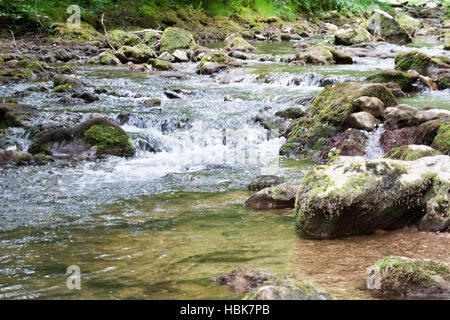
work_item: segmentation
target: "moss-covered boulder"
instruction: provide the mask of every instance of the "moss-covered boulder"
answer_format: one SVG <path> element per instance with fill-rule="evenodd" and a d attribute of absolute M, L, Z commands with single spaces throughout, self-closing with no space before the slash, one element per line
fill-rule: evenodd
<path fill-rule="evenodd" d="M 437 79 L 438 89 L 441 90 L 450 89 L 450 69 L 446 69 L 438 71 L 437 75 Z"/>
<path fill-rule="evenodd" d="M 398 160 L 413 161 L 425 157 L 435 156 L 443 154 L 439 151 L 434 149 L 428 146 L 422 145 L 406 145 L 400 147 L 394 148 L 390 150 L 382 157 L 384 158 Z"/>
<path fill-rule="evenodd" d="M 298 61 L 302 61 L 306 64 L 317 65 L 342 64 L 352 64 L 353 60 L 351 56 L 331 46 L 330 46 L 320 44 L 301 49 L 294 60 Z"/>
<path fill-rule="evenodd" d="M 359 157 L 338 157 L 330 165 L 313 167 L 304 177 L 299 186 L 295 206 L 295 213 L 297 230 L 302 236 L 318 239 L 323 239 L 362 234 L 369 234 L 378 229 L 390 230 L 416 223 L 422 218 L 427 211 L 428 198 L 425 192 L 435 185 L 450 185 L 450 156 L 442 156 L 427 157 L 412 161 L 404 161 L 387 159 L 369 160 Z"/>
<path fill-rule="evenodd" d="M 111 155 L 129 157 L 135 155 L 135 150 L 125 132 L 116 123 L 104 118 L 94 118 L 84 122 L 77 126 L 72 128 L 59 128 L 44 132 L 38 135 L 31 145 L 28 151 L 32 154 L 43 154 L 50 155 L 56 158 L 93 158 L 105 155 Z"/>
<path fill-rule="evenodd" d="M 244 38 L 237 34 L 232 34 L 225 39 L 226 49 L 230 51 L 234 50 L 238 51 L 247 52 L 256 50 L 256 48 L 248 43 Z"/>
<path fill-rule="evenodd" d="M 12 103 L 0 103 L 0 129 L 4 129 L 10 127 L 28 127 L 32 125 L 32 121 L 38 116 L 38 110 L 34 107 L 20 104 Z"/>
<path fill-rule="evenodd" d="M 430 295 L 434 296 L 439 295 L 446 297 L 450 296 L 450 270 L 447 264 L 431 260 L 412 259 L 398 256 L 389 256 L 379 260 L 372 266 L 368 270 L 367 288 L 380 295 L 387 296 L 426 296 Z"/>
<path fill-rule="evenodd" d="M 427 75 L 435 72 L 440 69 L 450 68 L 450 59 L 446 57 L 442 56 L 430 56 L 426 54 L 419 51 L 413 50 L 414 51 L 401 52 L 396 55 L 394 60 L 395 64 L 395 69 L 403 71 L 407 71 L 411 69 L 417 71 L 421 74 Z"/>
<path fill-rule="evenodd" d="M 390 90 L 381 84 L 368 84 L 353 82 L 347 82 L 327 86 L 316 98 L 309 112 L 309 116 L 313 117 L 319 121 L 328 123 L 335 126 L 340 125 L 345 118 L 356 110 L 353 102 L 357 99 L 364 96 L 369 97 L 374 97 L 380 99 L 383 103 L 385 107 L 391 107 L 397 105 L 397 100 Z"/>
<path fill-rule="evenodd" d="M 109 51 L 103 53 L 98 56 L 98 63 L 102 65 L 117 65 L 121 64 L 121 63 L 120 59 L 116 57 L 115 53 L 113 51 L 109 50 Z"/>
<path fill-rule="evenodd" d="M 334 44 L 339 45 L 353 45 L 362 43 L 366 42 L 370 42 L 371 38 L 371 36 L 369 32 L 364 28 L 362 27 L 358 27 L 360 28 L 339 29 L 341 30 L 336 31 L 334 35 Z"/>
<path fill-rule="evenodd" d="M 165 71 L 172 69 L 171 65 L 169 62 L 159 59 L 150 59 L 149 62 L 152 66 L 152 67 L 156 69 L 156 70 Z"/>
<path fill-rule="evenodd" d="M 78 89 L 84 87 L 84 83 L 79 79 L 73 76 L 63 75 L 57 75 L 53 78 L 53 82 L 54 88 L 65 86 L 68 88 L 74 89 Z"/>
<path fill-rule="evenodd" d="M 170 27 L 165 29 L 162 35 L 160 41 L 160 51 L 162 52 L 166 51 L 171 53 L 178 49 L 190 49 L 195 50 L 198 46 L 195 41 L 191 33 L 184 29 L 174 27 Z"/>
<path fill-rule="evenodd" d="M 415 31 L 421 28 L 422 24 L 419 20 L 414 18 L 410 16 L 405 13 L 400 13 L 395 16 L 395 19 L 403 29 L 405 29 L 412 37 L 415 33 Z"/>
<path fill-rule="evenodd" d="M 383 70 L 365 79 L 367 82 L 376 83 L 387 83 L 392 82 L 396 83 L 400 86 L 401 90 L 405 92 L 409 92 L 413 91 L 413 77 L 409 74 L 405 72 L 397 70 L 387 69 L 388 70 Z"/>
<path fill-rule="evenodd" d="M 281 179 L 277 176 L 271 175 L 263 175 L 255 178 L 251 181 L 248 187 L 248 190 L 253 191 L 259 191 L 263 189 L 278 185 L 282 183 Z"/>
<path fill-rule="evenodd" d="M 91 25 L 85 22 L 80 22 L 80 28 L 69 28 L 66 22 L 57 22 L 52 24 L 51 29 L 60 37 L 71 40 L 87 41 L 98 40 L 104 40 L 104 35 L 100 33 Z"/>
<path fill-rule="evenodd" d="M 133 46 L 138 44 L 142 41 L 141 40 L 138 36 L 122 30 L 113 30 L 109 32 L 108 33 L 108 39 L 111 44 L 115 49 L 119 48 L 123 46 Z"/>
<path fill-rule="evenodd" d="M 123 63 L 131 62 L 137 64 L 147 63 L 151 59 L 157 58 L 156 54 L 150 47 L 145 44 L 140 44 L 134 47 L 128 46 L 123 46 L 115 53 L 117 57 Z"/>
<path fill-rule="evenodd" d="M 400 25 L 392 16 L 385 12 L 381 10 L 376 9 L 375 12 L 369 20 L 368 22 L 367 29 L 370 33 L 376 36 L 381 36 L 385 41 L 400 44 L 407 44 L 412 42 L 412 38 L 410 34 L 403 28 Z"/>
<path fill-rule="evenodd" d="M 281 117 L 285 119 L 297 119 L 302 117 L 306 115 L 305 111 L 298 107 L 292 107 L 277 112 L 276 111 L 275 116 Z"/>
<path fill-rule="evenodd" d="M 27 56 L 23 55 L 18 56 L 8 55 L 2 55 L 0 58 L 0 81 L 5 83 L 14 82 L 28 81 L 36 79 L 47 79 L 49 74 L 47 70 L 49 66 L 44 62 L 35 60 Z"/>
<path fill-rule="evenodd" d="M 33 158 L 29 153 L 21 151 L 15 150 L 9 150 L 5 151 L 0 151 L 0 166 L 7 165 L 7 164 L 20 165 L 28 164 L 32 162 Z"/>

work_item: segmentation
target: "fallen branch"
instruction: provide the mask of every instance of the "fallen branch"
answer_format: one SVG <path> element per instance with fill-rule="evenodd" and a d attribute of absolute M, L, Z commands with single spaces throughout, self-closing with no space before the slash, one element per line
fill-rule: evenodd
<path fill-rule="evenodd" d="M 147 32 L 150 32 L 161 33 L 162 35 L 163 31 L 154 29 L 143 29 L 145 30 L 133 31 L 132 31 L 128 33 L 135 34 L 139 34 Z"/>
<path fill-rule="evenodd" d="M 103 11 L 101 18 L 101 24 L 103 28 L 107 44 L 108 44 L 111 49 L 115 52 L 117 51 L 111 44 L 108 37 L 107 33 L 106 28 L 103 21 L 104 21 L 104 14 L 105 14 Z"/>
<path fill-rule="evenodd" d="M 19 54 L 20 52 L 17 45 L 13 31 L 11 29 L 9 30 L 12 36 L 13 44 L 14 47 Z"/>

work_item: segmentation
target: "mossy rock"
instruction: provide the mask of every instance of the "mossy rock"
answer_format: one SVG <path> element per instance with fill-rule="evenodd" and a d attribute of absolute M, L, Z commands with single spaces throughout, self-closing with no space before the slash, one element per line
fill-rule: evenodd
<path fill-rule="evenodd" d="M 133 46 L 138 44 L 142 41 L 141 40 L 138 36 L 122 30 L 115 30 L 108 32 L 108 37 L 109 41 L 114 48 L 119 48 L 126 45 L 127 46 Z"/>
<path fill-rule="evenodd" d="M 101 65 L 116 65 L 120 64 L 120 59 L 119 59 L 115 56 L 114 52 L 110 50 L 101 56 L 98 61 Z"/>
<path fill-rule="evenodd" d="M 192 34 L 188 31 L 184 29 L 174 27 L 170 27 L 165 29 L 162 35 L 160 41 L 160 51 L 162 52 L 166 51 L 172 53 L 178 49 L 196 49 L 198 46 L 195 41 Z"/>
<path fill-rule="evenodd" d="M 421 28 L 422 23 L 419 20 L 412 17 L 404 13 L 400 13 L 395 16 L 395 19 L 403 29 L 405 29 L 410 35 L 414 35 L 414 34 L 416 30 Z"/>
<path fill-rule="evenodd" d="M 403 28 L 400 25 L 394 18 L 385 12 L 378 10 L 378 12 L 375 12 L 368 22 L 367 27 L 368 31 L 374 35 L 378 35 L 382 37 L 385 41 L 400 44 L 407 44 L 412 42 L 412 38 L 410 34 Z"/>
<path fill-rule="evenodd" d="M 430 147 L 423 145 L 406 145 L 400 147 L 394 148 L 388 151 L 383 157 L 384 158 L 398 160 L 413 161 L 425 157 L 435 156 L 443 154 L 441 152 Z"/>
<path fill-rule="evenodd" d="M 107 119 L 103 118 L 94 118 L 80 124 L 79 126 L 71 128 L 61 128 L 55 129 L 39 134 L 30 146 L 29 151 L 32 154 L 41 154 L 51 155 L 56 157 L 60 154 L 65 154 L 69 157 L 82 158 L 89 158 L 94 156 L 111 155 L 129 157 L 135 155 L 135 150 L 126 134 L 118 125 Z"/>
<path fill-rule="evenodd" d="M 389 70 L 383 70 L 374 75 L 370 76 L 366 79 L 367 82 L 376 83 L 387 83 L 392 82 L 397 83 L 404 92 L 409 92 L 413 91 L 413 80 L 412 76 L 402 71 L 397 70 L 393 70 L 387 69 Z"/>
<path fill-rule="evenodd" d="M 355 111 L 353 104 L 353 101 L 363 96 L 375 97 L 383 101 L 385 107 L 391 107 L 397 105 L 397 100 L 390 90 L 381 84 L 368 84 L 352 82 L 346 82 L 327 86 L 316 98 L 309 112 L 309 116 L 319 121 L 327 123 L 334 126 L 340 125 L 346 117 Z"/>
<path fill-rule="evenodd" d="M 57 92 L 67 92 L 71 87 L 72 86 L 68 83 L 64 83 L 66 84 L 62 84 L 54 87 L 54 91 Z"/>
<path fill-rule="evenodd" d="M 353 235 L 374 233 L 377 229 L 390 230 L 417 223 L 427 211 L 427 204 L 428 200 L 425 193 L 429 188 L 440 184 L 439 179 L 450 181 L 450 169 L 447 165 L 449 156 L 433 156 L 433 161 L 429 161 L 430 158 L 423 158 L 413 161 L 404 161 L 387 159 L 369 160 L 362 157 L 350 157 L 340 156 L 336 158 L 328 165 L 314 167 L 308 171 L 299 185 L 296 201 L 295 212 L 297 231 L 303 236 L 316 239 L 326 239 Z"/>
<path fill-rule="evenodd" d="M 4 129 L 10 127 L 28 127 L 31 121 L 37 117 L 38 115 L 37 109 L 34 107 L 25 105 L 10 103 L 0 103 L 0 129 Z"/>
<path fill-rule="evenodd" d="M 281 117 L 285 119 L 295 119 L 300 118 L 306 115 L 305 111 L 298 107 L 294 107 L 286 109 L 276 112 L 275 115 Z"/>
<path fill-rule="evenodd" d="M 334 35 L 334 44 L 339 45 L 351 45 L 358 44 L 366 42 L 370 42 L 371 38 L 370 34 L 366 29 L 362 27 L 357 27 L 359 28 L 349 29 L 345 29 L 337 31 Z"/>
<path fill-rule="evenodd" d="M 412 259 L 398 256 L 388 256 L 381 259 L 368 269 L 369 276 L 367 282 L 368 289 L 385 296 L 412 296 L 443 295 L 445 296 L 450 294 L 450 272 L 447 264 L 431 260 Z"/>
<path fill-rule="evenodd" d="M 83 41 L 90 40 L 100 40 L 100 41 L 104 40 L 104 35 L 100 33 L 91 25 L 85 22 L 80 22 L 80 28 L 76 29 L 72 29 L 67 26 L 67 23 L 63 22 L 57 22 L 53 23 L 51 27 L 58 36 L 66 39 Z"/>
<path fill-rule="evenodd" d="M 47 164 L 55 161 L 54 158 L 48 155 L 41 153 L 34 155 L 34 161 L 39 165 L 45 165 Z"/>
<path fill-rule="evenodd" d="M 233 34 L 231 35 L 225 39 L 226 46 L 226 50 L 230 51 L 234 50 L 246 52 L 256 50 L 256 48 L 250 44 L 243 38 L 237 34 Z"/>
<path fill-rule="evenodd" d="M 450 155 L 450 122 L 447 121 L 440 124 L 436 135 L 433 141 L 432 146 L 432 147 L 437 149 L 443 153 L 449 155 Z"/>
<path fill-rule="evenodd" d="M 230 58 L 225 54 L 219 51 L 214 51 L 214 52 L 203 55 L 198 66 L 198 68 L 201 68 L 207 62 L 213 62 L 221 64 L 227 64 L 230 60 Z"/>
<path fill-rule="evenodd" d="M 419 51 L 413 50 L 414 51 L 402 52 L 398 53 L 395 57 L 395 69 L 403 71 L 407 71 L 411 69 L 418 71 L 421 74 L 427 75 L 438 69 L 450 68 L 450 59 L 446 57 L 442 56 L 435 56 L 433 57 Z"/>
<path fill-rule="evenodd" d="M 54 88 L 56 88 L 62 86 L 66 86 L 66 89 L 70 88 L 74 89 L 76 88 L 80 88 L 84 86 L 84 83 L 80 80 L 72 76 L 62 75 L 56 75 L 53 79 Z"/>
<path fill-rule="evenodd" d="M 300 50 L 296 57 L 296 60 L 301 60 L 307 64 L 318 65 L 341 64 L 352 64 L 353 60 L 351 56 L 346 53 L 331 46 L 319 44 Z"/>
<path fill-rule="evenodd" d="M 149 61 L 154 68 L 158 70 L 170 70 L 171 68 L 169 64 L 165 61 L 160 59 L 152 59 Z"/>
<path fill-rule="evenodd" d="M 31 162 L 33 158 L 32 157 L 29 153 L 21 151 L 15 150 L 8 150 L 6 151 L 0 151 L 0 166 L 2 166 L 7 164 L 22 165 L 27 164 Z"/>
<path fill-rule="evenodd" d="M 156 53 L 148 46 L 145 44 L 140 44 L 134 47 L 128 46 L 123 46 L 115 53 L 122 63 L 133 62 L 131 63 L 140 64 L 145 63 L 152 59 L 157 57 Z"/>

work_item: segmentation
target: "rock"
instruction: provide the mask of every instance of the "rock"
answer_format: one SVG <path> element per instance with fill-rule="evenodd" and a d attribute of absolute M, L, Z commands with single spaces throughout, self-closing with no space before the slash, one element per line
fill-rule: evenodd
<path fill-rule="evenodd" d="M 36 108 L 31 106 L 24 105 L 11 103 L 6 103 L 2 102 L 4 103 L 0 103 L 0 129 L 4 129 L 10 127 L 27 127 L 31 125 L 33 120 L 38 116 L 38 112 Z"/>
<path fill-rule="evenodd" d="M 274 187 L 266 188 L 258 192 L 250 197 L 246 202 L 246 206 L 252 209 L 260 210 L 267 209 L 274 209 L 293 208 L 295 201 L 295 196 L 297 189 L 295 186 L 285 184 L 281 184 Z"/>
<path fill-rule="evenodd" d="M 144 44 L 140 44 L 134 47 L 126 46 L 122 46 L 116 53 L 117 58 L 123 63 L 131 62 L 136 64 L 147 63 L 151 59 L 153 59 L 157 57 L 156 53 L 148 46 Z"/>
<path fill-rule="evenodd" d="M 422 24 L 419 20 L 412 17 L 404 13 L 400 13 L 395 16 L 395 19 L 403 29 L 405 29 L 409 34 L 413 36 L 414 35 L 416 30 L 420 29 Z"/>
<path fill-rule="evenodd" d="M 328 86 L 320 93 L 314 101 L 314 103 L 309 112 L 309 115 L 318 119 L 318 120 L 327 122 L 334 125 L 339 125 L 349 115 L 355 111 L 355 108 L 353 102 L 360 97 L 374 97 L 380 99 L 386 107 L 391 107 L 397 105 L 396 97 L 382 84 L 368 84 L 353 82 L 346 82 Z"/>
<path fill-rule="evenodd" d="M 285 119 L 297 119 L 302 117 L 306 115 L 306 114 L 301 108 L 297 107 L 294 107 L 279 111 L 275 113 L 275 116 L 281 117 Z"/>
<path fill-rule="evenodd" d="M 68 88 L 72 89 L 77 89 L 81 88 L 85 85 L 84 84 L 81 80 L 76 78 L 72 76 L 62 75 L 57 75 L 53 78 L 54 88 L 55 88 L 63 86 L 66 87 L 66 92 Z"/>
<path fill-rule="evenodd" d="M 120 65 L 121 63 L 120 59 L 115 56 L 113 52 L 109 51 L 101 53 L 98 57 L 98 60 L 101 65 Z"/>
<path fill-rule="evenodd" d="M 388 70 L 384 70 L 365 79 L 367 82 L 376 83 L 387 83 L 392 82 L 396 83 L 400 86 L 401 90 L 405 92 L 409 92 L 413 91 L 413 78 L 407 73 L 402 71 L 389 69 Z"/>
<path fill-rule="evenodd" d="M 295 212 L 297 224 L 297 230 L 301 235 L 317 239 L 323 239 L 362 234 L 369 234 L 378 229 L 390 230 L 416 223 L 425 213 L 427 209 L 427 198 L 426 191 L 442 184 L 449 186 L 450 182 L 450 156 L 441 156 L 427 157 L 412 161 L 405 161 L 385 159 L 369 160 L 359 157 L 346 157 L 340 156 L 327 166 L 317 166 L 308 171 L 299 185 L 296 201 Z"/>
<path fill-rule="evenodd" d="M 126 32 L 122 30 L 115 30 L 108 32 L 108 37 L 109 41 L 114 48 L 119 48 L 123 46 L 133 46 L 139 44 L 141 40 L 139 37 L 133 34 Z"/>
<path fill-rule="evenodd" d="M 443 120 L 447 119 L 450 120 L 450 112 L 449 110 L 441 109 L 428 109 L 426 110 L 422 110 L 416 113 L 414 117 L 414 121 L 419 124 L 432 120 L 436 120 L 440 119 Z"/>
<path fill-rule="evenodd" d="M 253 191 L 259 191 L 263 189 L 268 188 L 279 185 L 283 182 L 281 180 L 279 177 L 272 175 L 263 175 L 257 177 L 251 181 L 248 187 L 248 190 Z"/>
<path fill-rule="evenodd" d="M 396 55 L 394 60 L 395 64 L 395 69 L 406 71 L 410 70 L 410 69 L 418 71 L 420 74 L 427 75 L 431 74 L 435 72 L 439 69 L 446 68 L 450 68 L 450 59 L 446 57 L 442 56 L 436 56 L 432 57 L 422 52 L 413 50 L 414 51 L 401 52 Z"/>
<path fill-rule="evenodd" d="M 232 34 L 226 38 L 225 41 L 226 46 L 226 50 L 233 51 L 238 51 L 247 52 L 256 50 L 256 48 L 248 43 L 248 42 L 237 34 Z"/>
<path fill-rule="evenodd" d="M 435 122 L 429 122 L 425 123 L 420 127 L 427 127 L 427 125 L 432 127 L 433 125 L 438 124 L 438 128 L 436 134 L 431 145 L 434 148 L 440 151 L 445 154 L 450 155 L 450 121 L 446 121 L 442 122 L 437 121 Z"/>
<path fill-rule="evenodd" d="M 397 160 L 412 161 L 425 157 L 435 156 L 438 155 L 442 155 L 442 153 L 428 146 L 422 145 L 405 145 L 400 147 L 394 148 L 388 151 L 383 157 L 384 158 Z"/>
<path fill-rule="evenodd" d="M 253 290 L 258 286 L 264 282 L 270 279 L 274 278 L 274 276 L 262 270 L 252 270 L 245 267 L 243 268 L 235 269 L 227 274 L 219 276 L 213 279 L 217 284 L 226 286 L 230 290 L 237 294 L 246 293 Z"/>
<path fill-rule="evenodd" d="M 436 232 L 444 232 L 449 231 L 450 227 L 450 187 L 448 183 L 443 182 L 439 184 L 434 185 L 431 189 L 427 191 L 427 197 L 428 201 L 425 216 L 421 220 L 419 224 L 419 230 L 423 231 Z"/>
<path fill-rule="evenodd" d="M 363 156 L 366 154 L 367 136 L 363 131 L 355 129 L 348 129 L 343 132 L 340 132 L 327 140 L 318 141 L 314 147 L 313 145 L 313 150 L 317 149 L 321 150 L 318 157 L 321 162 L 324 163 L 328 162 L 333 155 L 339 150 L 339 155 L 344 156 Z"/>
<path fill-rule="evenodd" d="M 370 42 L 371 38 L 371 36 L 369 32 L 365 29 L 361 27 L 358 28 L 344 29 L 339 30 L 334 33 L 334 44 L 339 45 L 351 45 L 358 44 L 366 42 Z"/>
<path fill-rule="evenodd" d="M 374 13 L 368 22 L 367 29 L 371 34 L 381 36 L 386 42 L 390 42 L 400 44 L 407 44 L 412 42 L 412 38 L 405 29 L 401 27 L 397 21 L 391 16 L 385 12 L 375 8 Z"/>
<path fill-rule="evenodd" d="M 23 165 L 32 162 L 33 158 L 29 153 L 21 151 L 15 150 L 8 150 L 6 151 L 0 151 L 0 166 L 7 165 L 5 164 Z"/>
<path fill-rule="evenodd" d="M 161 106 L 161 100 L 159 99 L 149 99 L 144 101 L 143 100 L 143 104 L 147 106 L 153 107 L 157 106 Z"/>
<path fill-rule="evenodd" d="M 412 80 L 414 81 L 418 80 L 418 79 L 420 75 L 416 70 L 413 70 L 411 69 L 407 71 L 407 74 L 411 76 Z"/>
<path fill-rule="evenodd" d="M 384 84 L 392 93 L 396 98 L 402 98 L 406 97 L 406 95 L 402 90 L 401 88 L 397 83 L 393 82 L 389 82 L 385 84 Z"/>
<path fill-rule="evenodd" d="M 86 103 L 91 103 L 100 100 L 100 98 L 96 95 L 92 93 L 86 92 L 82 92 L 84 93 L 75 93 L 72 95 L 72 99 L 73 98 L 83 99 Z"/>
<path fill-rule="evenodd" d="M 301 49 L 297 55 L 296 60 L 300 60 L 307 64 L 317 65 L 340 64 L 352 64 L 353 62 L 351 56 L 341 51 L 329 46 L 319 44 L 305 49 Z"/>
<path fill-rule="evenodd" d="M 173 91 L 166 90 L 165 92 L 164 90 L 164 94 L 170 99 L 181 99 L 181 96 L 175 92 Z"/>
<path fill-rule="evenodd" d="M 246 60 L 248 59 L 248 57 L 245 53 L 238 51 L 230 51 L 232 52 L 228 53 L 229 56 L 237 59 Z"/>
<path fill-rule="evenodd" d="M 117 125 L 111 121 L 104 118 L 94 118 L 84 122 L 77 126 L 72 128 L 60 128 L 51 130 L 44 132 L 37 137 L 30 146 L 28 151 L 33 155 L 41 153 L 50 155 L 56 158 L 79 158 L 83 159 L 88 158 L 99 157 L 105 155 L 112 155 L 128 157 L 135 155 L 135 150 L 125 132 Z"/>
<path fill-rule="evenodd" d="M 437 72 L 437 79 L 438 89 L 441 90 L 449 89 L 450 87 L 450 69 L 444 69 Z"/>
<path fill-rule="evenodd" d="M 367 288 L 381 295 L 390 296 L 422 296 L 420 297 L 441 295 L 445 297 L 450 296 L 450 272 L 447 264 L 427 259 L 422 260 L 396 256 L 388 256 L 378 261 L 372 266 L 368 268 Z"/>
<path fill-rule="evenodd" d="M 51 27 L 56 33 L 58 33 L 61 38 L 72 40 L 81 40 L 84 42 L 87 40 L 100 40 L 104 38 L 103 34 L 102 34 L 95 30 L 95 28 L 89 24 L 85 22 L 81 21 L 78 28 L 74 28 L 73 24 L 70 29 L 68 24 L 64 22 L 57 22 L 52 24 Z"/>
<path fill-rule="evenodd" d="M 371 131 L 375 129 L 378 124 L 381 122 L 377 119 L 371 114 L 367 112 L 362 111 L 355 113 L 351 114 L 345 119 L 344 124 L 345 127 L 350 128 L 358 129 L 367 131 Z"/>
<path fill-rule="evenodd" d="M 160 70 L 166 71 L 172 69 L 172 67 L 170 63 L 159 59 L 150 59 L 149 62 L 155 69 Z"/>
<path fill-rule="evenodd" d="M 172 54 L 172 55 L 174 58 L 175 62 L 188 62 L 189 60 L 189 58 L 186 51 L 185 50 L 181 50 L 177 49 Z"/>
<path fill-rule="evenodd" d="M 422 84 L 426 86 L 433 91 L 438 90 L 438 86 L 430 77 L 422 76 L 424 75 L 419 75 L 419 80 Z"/>
<path fill-rule="evenodd" d="M 166 51 L 172 53 L 178 49 L 190 49 L 195 50 L 198 46 L 195 41 L 191 33 L 184 29 L 173 27 L 167 27 L 164 31 L 161 37 L 160 42 L 160 51 L 162 52 Z"/>
<path fill-rule="evenodd" d="M 376 118 L 380 118 L 383 117 L 385 108 L 383 101 L 375 97 L 371 97 L 363 96 L 353 101 L 353 105 L 355 109 L 359 111 L 363 111 L 367 112 L 371 114 Z"/>
<path fill-rule="evenodd" d="M 384 115 L 385 121 L 385 125 L 386 129 L 390 130 L 399 129 L 411 125 L 415 115 L 419 111 L 415 108 L 405 104 L 402 104 L 395 107 L 390 107 L 385 109 Z"/>
<path fill-rule="evenodd" d="M 175 57 L 171 54 L 167 52 L 164 52 L 160 54 L 158 58 L 159 59 L 163 61 L 169 62 L 173 62 L 175 61 Z"/>
<path fill-rule="evenodd" d="M 286 278 L 276 278 L 265 281 L 259 286 L 244 296 L 243 300 L 331 300 L 334 298 L 325 291 L 310 282 L 298 279 Z"/>
<path fill-rule="evenodd" d="M 218 51 L 204 55 L 197 67 L 199 74 L 203 74 L 210 75 L 218 72 L 227 67 L 231 60 L 228 56 Z"/>

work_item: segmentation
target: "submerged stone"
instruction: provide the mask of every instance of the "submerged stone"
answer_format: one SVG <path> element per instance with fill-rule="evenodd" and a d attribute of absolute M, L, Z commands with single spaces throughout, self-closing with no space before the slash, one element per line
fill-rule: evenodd
<path fill-rule="evenodd" d="M 274 187 L 266 188 L 258 192 L 250 197 L 246 202 L 246 206 L 252 209 L 260 210 L 267 209 L 274 209 L 293 208 L 294 206 L 297 189 L 295 186 L 285 184 L 281 184 Z"/>

